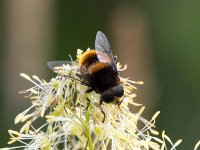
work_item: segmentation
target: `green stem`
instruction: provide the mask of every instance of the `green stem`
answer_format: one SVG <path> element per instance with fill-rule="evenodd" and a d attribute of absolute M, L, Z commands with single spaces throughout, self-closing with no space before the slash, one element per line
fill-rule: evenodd
<path fill-rule="evenodd" d="M 90 131 L 90 127 L 89 123 L 90 115 L 88 111 L 86 109 L 86 124 L 85 125 L 86 135 L 88 139 L 88 142 L 89 150 L 94 150 L 93 144 Z"/>
<path fill-rule="evenodd" d="M 93 144 L 90 131 L 90 123 L 89 125 L 90 115 L 89 113 L 86 109 L 86 119 L 85 123 L 75 114 L 77 113 L 73 113 L 75 112 L 70 108 L 68 108 L 77 118 L 83 125 L 86 133 L 86 135 L 88 139 L 89 150 L 94 150 Z"/>

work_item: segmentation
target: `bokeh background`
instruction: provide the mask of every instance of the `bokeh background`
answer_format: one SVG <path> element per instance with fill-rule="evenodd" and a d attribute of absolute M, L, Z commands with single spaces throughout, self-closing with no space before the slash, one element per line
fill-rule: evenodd
<path fill-rule="evenodd" d="M 48 81 L 54 74 L 47 68 L 46 63 L 51 60 L 69 60 L 68 53 L 75 57 L 77 47 L 86 51 L 87 47 L 94 48 L 94 41 L 96 32 L 100 30 L 106 34 L 110 42 L 113 49 L 113 53 L 118 55 L 118 60 L 123 64 L 128 64 L 128 70 L 121 75 L 128 76 L 133 80 L 141 80 L 146 83 L 142 86 L 138 86 L 136 102 L 146 105 L 144 116 L 149 119 L 158 109 L 162 112 L 157 120 L 157 126 L 160 132 L 164 129 L 174 142 L 180 138 L 184 141 L 178 149 L 185 150 L 193 149 L 195 144 L 200 138 L 200 1 L 196 0 L 168 0 L 164 1 L 152 0 L 145 1 L 143 0 L 122 1 L 118 0 L 99 0 L 95 1 L 91 0 L 80 1 L 76 0 L 72 1 L 57 0 L 22 0 L 18 1 L 8 0 L 1 0 L 0 3 L 0 87 L 0 147 L 5 147 L 9 137 L 7 131 L 9 129 L 17 129 L 13 121 L 16 115 L 30 105 L 29 100 L 23 98 L 23 96 L 18 94 L 18 91 L 31 87 L 31 84 L 20 77 L 19 73 L 23 72 L 30 75 L 35 74 Z"/>

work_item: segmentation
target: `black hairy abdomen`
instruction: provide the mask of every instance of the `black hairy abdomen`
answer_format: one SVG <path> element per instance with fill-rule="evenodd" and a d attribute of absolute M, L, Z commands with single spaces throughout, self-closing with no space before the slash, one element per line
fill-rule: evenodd
<path fill-rule="evenodd" d="M 117 84 L 118 80 L 117 82 L 118 75 L 109 67 L 106 67 L 94 73 L 89 75 L 89 77 L 91 81 L 92 86 L 97 93 L 102 93 L 107 90 L 117 85 L 118 83 Z"/>

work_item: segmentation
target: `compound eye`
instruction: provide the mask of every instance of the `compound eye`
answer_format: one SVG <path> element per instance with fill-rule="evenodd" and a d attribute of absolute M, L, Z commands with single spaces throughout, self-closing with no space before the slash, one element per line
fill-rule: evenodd
<path fill-rule="evenodd" d="M 122 97 L 124 93 L 124 89 L 121 85 L 117 85 L 119 86 L 116 86 L 112 88 L 113 92 L 113 95 L 118 97 Z"/>
<path fill-rule="evenodd" d="M 111 103 L 114 99 L 113 93 L 110 91 L 104 91 L 106 92 L 102 93 L 101 97 L 101 101 L 103 101 L 107 103 Z"/>

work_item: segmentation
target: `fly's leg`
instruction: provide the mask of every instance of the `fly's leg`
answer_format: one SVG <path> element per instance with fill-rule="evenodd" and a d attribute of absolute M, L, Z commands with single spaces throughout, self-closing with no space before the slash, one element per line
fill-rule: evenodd
<path fill-rule="evenodd" d="M 104 109 L 101 109 L 102 115 L 103 113 L 103 119 L 102 121 L 104 124 L 106 115 L 105 112 L 102 110 Z"/>
<path fill-rule="evenodd" d="M 120 105 L 122 104 L 123 100 L 121 100 L 121 101 L 117 103 L 118 108 L 121 110 Z"/>
<path fill-rule="evenodd" d="M 91 88 L 90 88 L 86 91 L 86 93 L 90 93 L 94 90 Z"/>
<path fill-rule="evenodd" d="M 100 108 L 102 115 L 103 113 L 103 118 L 102 122 L 104 123 L 105 121 L 106 115 L 104 111 L 103 110 L 102 106 L 103 100 L 101 98 L 100 103 Z"/>
<path fill-rule="evenodd" d="M 117 56 L 114 56 L 114 61 L 116 65 L 117 60 Z"/>
<path fill-rule="evenodd" d="M 91 99 L 87 98 L 88 103 L 86 107 L 86 109 L 87 111 L 90 104 L 90 100 Z"/>
<path fill-rule="evenodd" d="M 88 103 L 86 107 L 86 109 L 87 111 L 90 104 L 90 100 L 91 99 L 87 98 Z M 90 88 L 85 92 L 88 93 L 89 93 L 93 91 L 93 90 L 94 89 Z"/>

